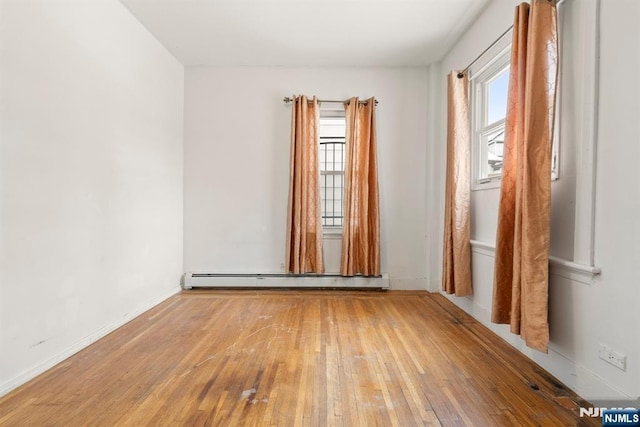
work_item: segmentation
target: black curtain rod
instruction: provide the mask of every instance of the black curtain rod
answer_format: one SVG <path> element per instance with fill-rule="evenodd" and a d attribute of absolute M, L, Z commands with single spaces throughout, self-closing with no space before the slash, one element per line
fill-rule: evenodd
<path fill-rule="evenodd" d="M 343 100 L 324 100 L 318 99 L 318 103 L 326 102 L 327 103 L 346 103 L 350 100 L 341 101 Z M 293 99 L 289 97 L 284 97 L 282 102 L 289 103 L 293 101 Z M 366 100 L 361 100 L 358 102 L 365 104 L 369 101 Z M 378 105 L 378 101 L 376 98 L 375 103 L 375 105 Z M 309 101 L 313 101 L 310 98 Z"/>
<path fill-rule="evenodd" d="M 514 25 L 513 24 L 505 31 L 493 42 L 483 51 L 465 68 L 457 74 L 457 78 L 462 78 L 467 71 L 480 59 L 492 48 L 498 43 L 512 30 Z M 556 3 L 556 7 L 560 6 L 565 0 L 558 0 Z M 553 0 L 546 0 L 551 1 Z"/>

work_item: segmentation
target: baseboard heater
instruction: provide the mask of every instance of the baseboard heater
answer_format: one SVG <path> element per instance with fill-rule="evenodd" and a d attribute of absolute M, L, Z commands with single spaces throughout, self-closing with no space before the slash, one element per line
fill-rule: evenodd
<path fill-rule="evenodd" d="M 328 288 L 361 289 L 365 288 L 372 289 L 388 289 L 390 281 L 387 273 L 380 276 L 360 276 L 346 277 L 335 274 L 314 275 L 310 274 L 295 275 L 291 274 L 231 274 L 209 273 L 185 273 L 182 282 L 182 289 L 205 288 Z"/>

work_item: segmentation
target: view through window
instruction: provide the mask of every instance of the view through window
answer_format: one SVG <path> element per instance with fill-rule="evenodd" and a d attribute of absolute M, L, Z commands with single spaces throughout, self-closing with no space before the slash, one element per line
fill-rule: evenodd
<path fill-rule="evenodd" d="M 319 131 L 320 188 L 322 224 L 325 229 L 341 229 L 343 222 L 344 163 L 345 155 L 345 121 L 344 112 L 339 111 L 331 113 L 321 111 Z"/>
<path fill-rule="evenodd" d="M 478 100 L 476 112 L 476 130 L 478 172 L 477 178 L 482 181 L 500 177 L 502 172 L 507 98 L 509 79 L 509 65 L 503 65 L 490 70 L 478 77 L 476 95 Z"/>

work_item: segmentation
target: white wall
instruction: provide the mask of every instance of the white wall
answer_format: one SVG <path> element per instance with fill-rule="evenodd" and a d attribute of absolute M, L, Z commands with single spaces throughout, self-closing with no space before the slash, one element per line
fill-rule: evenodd
<path fill-rule="evenodd" d="M 507 326 L 490 324 L 494 257 L 492 251 L 478 250 L 473 253 L 473 297 L 451 299 L 583 396 L 594 400 L 640 396 L 640 340 L 638 335 L 640 290 L 637 280 L 637 265 L 640 258 L 640 167 L 640 150 L 637 142 L 640 134 L 640 95 L 628 78 L 640 65 L 640 39 L 635 36 L 640 22 L 640 3 L 633 0 L 602 1 L 600 16 L 601 33 L 599 77 L 600 101 L 598 111 L 595 237 L 595 265 L 603 270 L 590 284 L 564 277 L 552 270 L 550 285 L 550 318 L 551 342 L 548 356 L 525 347 L 519 338 L 509 333 Z M 565 73 L 561 111 L 562 141 L 560 180 L 553 183 L 551 254 L 571 261 L 578 258 L 585 248 L 574 246 L 588 230 L 580 228 L 574 218 L 582 214 L 574 207 L 583 182 L 577 180 L 580 170 L 579 159 L 585 138 L 582 134 L 580 110 L 585 107 L 581 92 L 588 84 L 580 67 L 585 40 L 581 36 L 585 28 L 595 26 L 596 22 L 584 17 L 583 12 L 593 0 L 567 0 L 563 6 L 568 14 L 564 41 Z M 452 69 L 463 68 L 512 24 L 514 8 L 518 0 L 495 0 L 441 62 L 441 117 L 445 117 L 445 75 Z M 472 196 L 472 238 L 493 245 L 495 236 L 499 189 L 475 191 Z M 440 191 L 434 192 L 429 215 L 429 230 L 442 236 L 442 196 L 444 191 L 445 121 L 442 125 L 432 150 L 433 179 L 440 183 Z M 601 342 L 627 356 L 627 368 L 624 372 L 598 359 L 598 347 Z M 431 242 L 430 277 L 432 290 L 440 289 L 441 244 Z"/>
<path fill-rule="evenodd" d="M 182 264 L 182 153 L 183 67 L 115 0 L 21 1 L 1 0 L 0 13 L 0 394 L 10 390 L 178 290 Z"/>
<path fill-rule="evenodd" d="M 392 289 L 426 289 L 426 151 L 427 69 L 409 69 L 227 68 L 187 68 L 185 82 L 185 219 L 184 265 L 186 271 L 234 273 L 271 273 L 284 271 L 286 216 L 288 185 L 291 106 L 283 103 L 282 97 L 297 94 L 316 95 L 322 99 L 345 99 L 351 96 L 367 97 L 376 96 L 380 102 L 377 111 L 382 253 L 382 272 L 390 274 Z M 326 242 L 327 250 L 338 246 L 335 240 Z"/>
<path fill-rule="evenodd" d="M 588 297 L 589 311 L 585 313 L 590 329 L 585 340 L 589 346 L 589 352 L 584 363 L 593 368 L 594 372 L 628 394 L 636 397 L 640 396 L 640 284 L 638 280 L 638 268 L 640 261 L 640 166 L 640 89 L 631 85 L 629 70 L 640 70 L 640 39 L 638 33 L 640 26 L 640 2 L 630 0 L 604 1 L 601 5 L 601 42 L 596 195 L 596 221 L 595 226 L 596 264 L 602 267 L 602 279 Z M 596 359 L 594 348 L 597 342 L 604 342 L 628 355 L 628 368 L 626 374 Z"/>

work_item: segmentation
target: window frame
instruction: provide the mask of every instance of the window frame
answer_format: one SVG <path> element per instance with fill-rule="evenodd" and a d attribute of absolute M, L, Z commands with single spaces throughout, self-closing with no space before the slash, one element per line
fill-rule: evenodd
<path fill-rule="evenodd" d="M 567 167 L 566 181 L 558 185 L 569 186 L 563 191 L 575 191 L 574 212 L 574 233 L 573 256 L 566 258 L 550 256 L 550 274 L 568 279 L 586 285 L 597 283 L 602 270 L 596 263 L 595 251 L 596 175 L 598 144 L 598 111 L 600 32 L 600 0 L 585 0 L 587 1 L 565 2 L 558 6 L 558 46 L 559 50 L 558 75 L 554 140 L 556 149 L 555 163 L 556 173 L 554 180 L 560 179 L 560 168 L 575 162 L 575 171 Z M 490 244 L 472 239 L 472 248 L 474 252 L 492 256 L 495 248 Z M 563 75 L 563 69 L 568 64 L 573 65 L 569 75 Z M 563 105 L 565 96 L 568 105 Z M 563 110 L 572 113 L 563 115 Z M 559 153 L 567 157 L 561 159 Z M 472 176 L 472 186 L 476 182 Z M 565 46 L 572 48 L 565 51 Z"/>
<path fill-rule="evenodd" d="M 510 66 L 511 50 L 511 38 L 510 33 L 505 35 L 503 41 L 499 43 L 469 70 L 469 77 L 471 141 L 471 191 L 499 188 L 501 184 L 502 173 L 488 176 L 484 176 L 483 169 L 487 162 L 488 150 L 483 139 L 501 129 L 505 130 L 505 119 L 490 123 L 486 123 L 488 119 L 488 86 L 495 80 Z M 556 107 L 554 120 L 551 174 L 550 180 L 555 181 L 559 179 L 560 127 L 560 110 Z M 560 82 L 561 70 L 558 69 L 558 86 L 556 92 L 556 106 L 560 106 L 560 99 L 561 87 Z M 557 66 L 560 67 L 561 60 Z"/>
<path fill-rule="evenodd" d="M 492 55 L 487 55 L 487 60 L 481 65 L 470 70 L 471 141 L 472 163 L 472 190 L 495 188 L 500 187 L 501 175 L 484 176 L 483 167 L 487 163 L 488 151 L 485 141 L 485 137 L 505 128 L 505 118 L 492 123 L 487 123 L 488 117 L 488 85 L 495 80 L 509 67 L 510 61 L 511 44 L 509 43 Z"/>
<path fill-rule="evenodd" d="M 321 143 L 320 129 L 323 119 L 340 118 L 345 120 L 345 127 L 346 125 L 345 109 L 341 106 L 332 105 L 329 102 L 327 106 L 323 105 L 320 106 L 319 115 L 319 122 L 318 143 L 319 147 Z M 323 235 L 328 236 L 342 236 L 343 225 L 324 225 L 324 218 L 321 218 Z M 320 176 L 332 175 L 334 176 L 338 175 L 342 176 L 342 207 L 341 212 L 344 213 L 344 162 L 342 171 L 328 170 L 324 170 L 319 165 Z M 346 150 L 346 128 L 345 133 L 342 137 L 334 137 L 337 139 L 342 139 L 344 146 L 342 151 Z M 321 163 L 320 155 L 317 162 Z"/>

